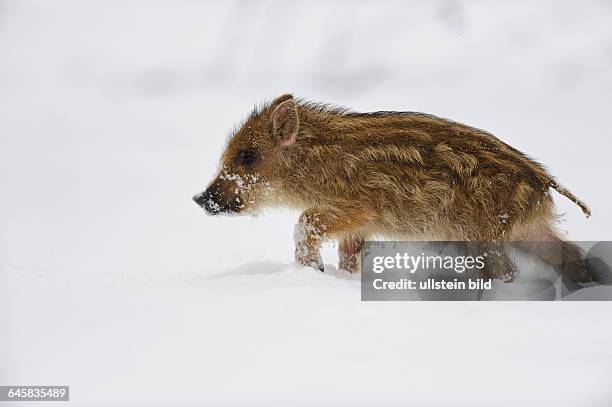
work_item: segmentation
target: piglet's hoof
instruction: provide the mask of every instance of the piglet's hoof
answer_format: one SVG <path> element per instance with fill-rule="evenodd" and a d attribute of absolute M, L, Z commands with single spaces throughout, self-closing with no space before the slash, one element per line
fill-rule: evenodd
<path fill-rule="evenodd" d="M 308 263 L 303 263 L 299 261 L 297 263 L 304 266 L 313 268 L 314 269 L 322 272 L 326 271 L 324 269 L 324 265 L 325 264 L 314 261 L 312 261 Z"/>
<path fill-rule="evenodd" d="M 317 264 L 316 262 L 312 262 L 310 266 L 314 268 L 320 270 L 318 271 L 324 272 L 324 266 L 321 262 L 321 264 Z"/>
<path fill-rule="evenodd" d="M 304 266 L 311 267 L 324 273 L 324 265 L 321 258 L 320 254 L 316 253 L 312 254 L 313 253 L 303 253 L 296 251 L 295 259 L 296 263 Z"/>

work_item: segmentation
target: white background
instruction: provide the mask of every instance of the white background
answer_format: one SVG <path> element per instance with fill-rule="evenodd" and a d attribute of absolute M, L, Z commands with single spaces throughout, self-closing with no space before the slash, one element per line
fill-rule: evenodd
<path fill-rule="evenodd" d="M 610 303 L 360 303 L 358 279 L 334 271 L 334 247 L 324 251 L 331 272 L 322 274 L 292 265 L 294 211 L 275 211 L 256 218 L 211 218 L 190 201 L 212 178 L 226 138 L 257 103 L 285 92 L 362 111 L 408 110 L 432 113 L 485 129 L 539 160 L 594 211 L 589 220 L 566 198 L 553 194 L 560 213 L 567 213 L 561 226 L 574 240 L 609 240 L 610 111 L 612 99 L 612 3 L 605 1 L 471 2 L 453 1 L 218 1 L 0 1 L 0 384 L 70 384 L 72 405 L 302 404 L 529 405 L 610 405 L 611 354 Z"/>

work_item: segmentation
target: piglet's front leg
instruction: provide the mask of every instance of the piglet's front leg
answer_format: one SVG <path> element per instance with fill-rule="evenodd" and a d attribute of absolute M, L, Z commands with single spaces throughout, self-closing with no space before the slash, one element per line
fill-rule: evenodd
<path fill-rule="evenodd" d="M 315 210 L 307 210 L 302 213 L 294 230 L 295 254 L 295 261 L 299 264 L 306 266 L 312 267 L 321 271 L 325 271 L 320 251 L 320 247 L 326 235 L 328 216 L 324 216 Z"/>
<path fill-rule="evenodd" d="M 321 271 L 324 271 L 323 263 L 320 252 L 321 245 L 325 239 L 342 236 L 357 228 L 364 223 L 366 219 L 362 211 L 354 210 L 330 210 L 310 209 L 303 212 L 299 219 L 294 231 L 295 251 L 295 258 L 296 262 L 302 265 L 312 267 Z M 349 271 L 354 271 L 354 267 Z"/>
<path fill-rule="evenodd" d="M 361 267 L 361 251 L 364 244 L 364 240 L 362 236 L 358 234 L 352 234 L 344 237 L 340 242 L 338 251 L 339 259 L 339 263 L 338 268 L 353 273 L 359 272 Z"/>

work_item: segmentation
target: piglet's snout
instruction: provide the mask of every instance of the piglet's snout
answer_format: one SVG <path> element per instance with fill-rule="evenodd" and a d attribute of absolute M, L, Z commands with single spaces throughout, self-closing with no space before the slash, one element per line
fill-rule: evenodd
<path fill-rule="evenodd" d="M 214 183 L 203 192 L 194 196 L 193 199 L 197 204 L 206 210 L 208 214 L 215 215 L 222 213 L 225 214 L 231 214 L 239 212 L 242 201 L 240 197 L 226 193 L 224 189 L 220 187 L 217 183 Z"/>
<path fill-rule="evenodd" d="M 222 208 L 215 198 L 219 198 L 214 196 L 216 195 L 210 188 L 205 191 L 200 193 L 193 196 L 193 201 L 201 207 L 205 209 L 208 213 L 213 215 L 222 212 Z"/>

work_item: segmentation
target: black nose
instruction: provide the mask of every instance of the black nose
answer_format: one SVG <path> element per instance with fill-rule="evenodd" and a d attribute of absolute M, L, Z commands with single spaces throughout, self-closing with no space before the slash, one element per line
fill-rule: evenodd
<path fill-rule="evenodd" d="M 205 201 L 205 193 L 201 193 L 193 196 L 193 201 L 200 206 L 203 206 Z"/>
<path fill-rule="evenodd" d="M 210 190 L 207 190 L 204 192 L 193 196 L 193 201 L 201 207 L 205 209 L 208 213 L 213 214 L 217 214 L 222 211 L 221 207 L 213 198 L 212 194 Z"/>

